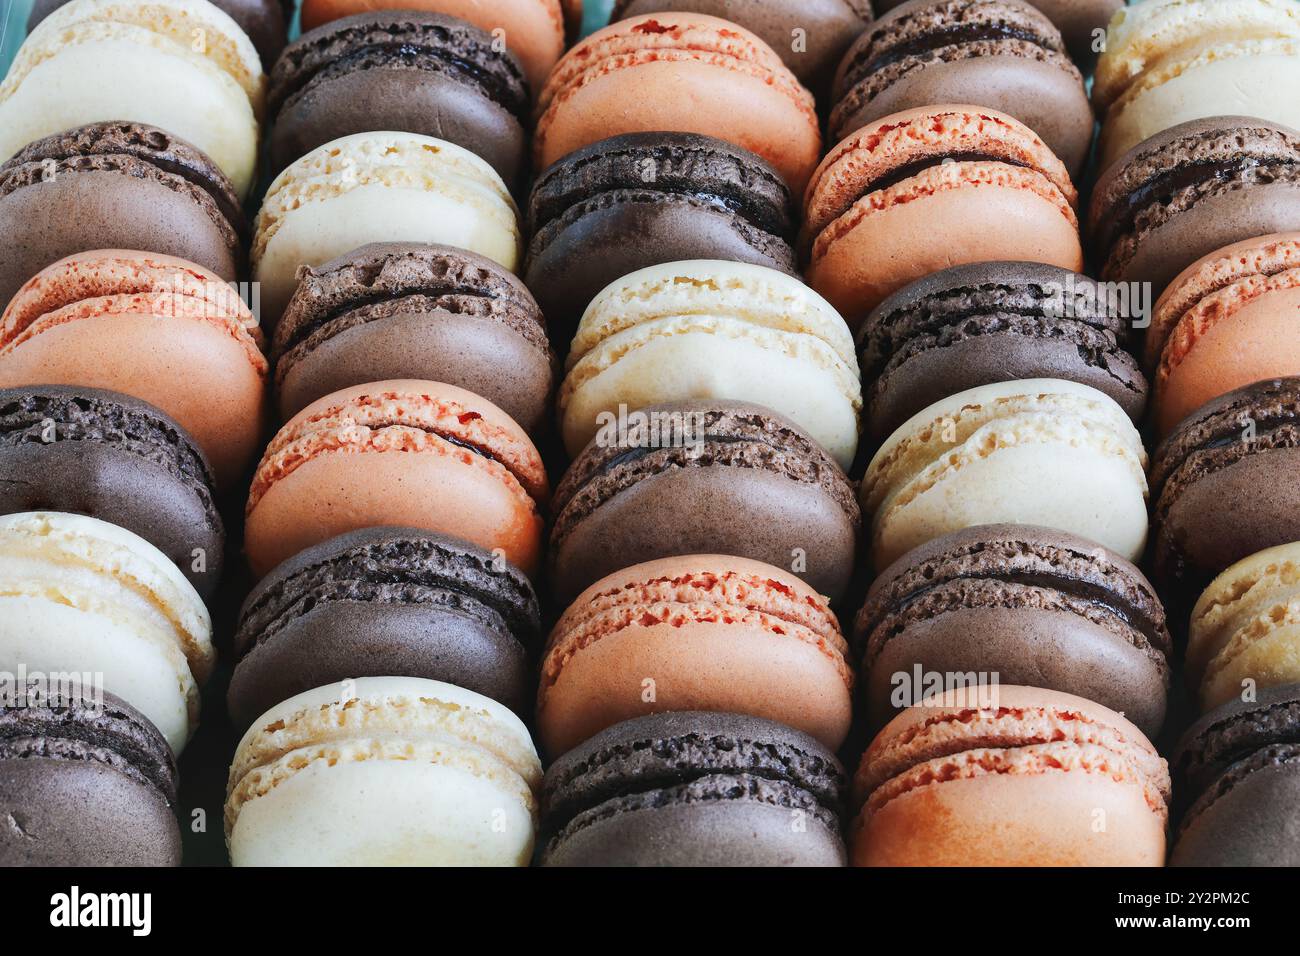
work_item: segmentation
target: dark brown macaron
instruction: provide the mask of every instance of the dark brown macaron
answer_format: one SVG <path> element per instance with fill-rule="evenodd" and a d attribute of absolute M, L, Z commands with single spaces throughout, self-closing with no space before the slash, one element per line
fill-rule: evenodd
<path fill-rule="evenodd" d="M 228 706 L 234 723 L 244 728 L 274 704 L 307 690 L 344 679 L 369 676 L 410 676 L 445 681 L 490 697 L 521 714 L 527 711 L 534 683 L 529 654 L 541 645 L 541 624 L 537 599 L 526 576 L 497 555 L 455 538 L 414 528 L 366 528 L 337 536 L 282 563 L 253 589 L 242 608 L 233 644 L 238 660 L 228 693 Z"/>
<path fill-rule="evenodd" d="M 383 10 L 341 18 L 310 30 L 287 47 L 271 71 L 267 104 L 274 123 L 269 137 L 272 174 L 322 144 L 353 133 L 388 130 L 430 135 L 463 147 L 485 159 L 512 186 L 522 173 L 526 147 L 524 120 L 530 107 L 530 95 L 519 61 L 484 31 L 452 16 L 413 10 Z"/>
<path fill-rule="evenodd" d="M 870 313 L 858 334 L 858 345 L 868 407 L 868 429 L 881 442 L 913 415 L 948 395 L 994 382 L 1036 378 L 1061 378 L 1092 386 L 1113 398 L 1136 423 L 1145 409 L 1148 385 L 1135 357 L 1128 352 L 1133 321 L 1103 287 L 1087 277 L 1052 265 L 1024 262 L 993 262 L 958 266 L 932 274 L 905 286 Z"/>
<path fill-rule="evenodd" d="M 1267 548 L 1300 540 L 1300 377 L 1260 381 L 1217 398 L 1184 419 L 1155 451 L 1150 479 L 1153 508 L 1152 574 L 1169 607 L 1171 620 L 1184 620 L 1194 601 L 1216 575 L 1239 560 Z"/>
<path fill-rule="evenodd" d="M 351 385 L 396 379 L 439 381 L 467 388 L 496 404 L 524 428 L 533 432 L 543 423 L 557 365 L 547 339 L 545 321 L 534 299 L 521 281 L 499 264 L 470 252 L 448 246 L 418 243 L 378 243 L 363 246 L 320 266 L 299 268 L 298 285 L 273 335 L 274 386 L 280 413 L 285 421 L 318 398 Z"/>
<path fill-rule="evenodd" d="M 0 821 L 0 867 L 23 866 L 95 867 L 114 866 L 178 866 L 181 861 L 181 838 L 174 810 L 177 788 L 175 759 L 164 737 L 142 714 L 111 694 L 64 697 L 46 697 L 26 685 L 0 707 Z"/>
<path fill-rule="evenodd" d="M 1213 251 L 1243 239 L 1300 229 L 1300 132 L 1263 120 L 1246 117 L 1215 117 L 1182 123 L 1147 139 L 1110 165 L 1097 181 L 1089 207 L 1087 229 L 1092 255 L 1103 281 L 1152 283 L 1152 301 L 1184 268 Z"/>
<path fill-rule="evenodd" d="M 1088 156 L 1095 120 L 1080 73 L 1066 52 L 1059 30 L 1038 9 L 1020 0 L 911 0 L 889 11 L 858 38 L 843 58 L 835 79 L 828 137 L 835 142 L 869 123 L 907 109 L 941 103 L 967 104 L 995 109 L 1016 117 L 1036 132 L 1076 176 Z"/>
<path fill-rule="evenodd" d="M 925 682 L 929 675 L 973 675 L 989 684 L 1026 685 L 1075 694 L 1120 712 L 1151 737 L 1163 724 L 1170 679 L 1171 642 L 1163 609 L 1153 587 L 1132 563 L 1092 541 L 1057 530 L 1025 525 L 988 525 L 969 528 L 928 542 L 900 558 L 875 580 L 855 621 L 854 638 L 865 677 L 863 689 L 872 726 L 883 726 L 895 713 L 936 689 Z"/>
<path fill-rule="evenodd" d="M 237 280 L 244 262 L 249 227 L 231 182 L 203 152 L 162 130 L 135 122 L 104 122 L 87 125 L 33 142 L 0 166 L 0 234 L 5 236 L 5 254 L 0 259 L 0 309 L 35 273 L 66 256 L 94 249 L 127 249 L 171 255 L 207 267 L 225 280 Z"/>
<path fill-rule="evenodd" d="M 872 20 L 871 0 L 801 0 L 797 4 L 784 0 L 628 0 L 615 0 L 610 21 L 646 14 L 666 12 L 691 12 L 715 16 L 745 27 L 769 45 L 804 85 L 818 92 L 826 85 L 845 50 Z"/>
<path fill-rule="evenodd" d="M 629 414 L 626 429 L 598 433 L 565 474 L 555 493 L 549 560 L 552 586 L 559 602 L 565 605 L 592 583 L 622 568 L 662 557 L 709 553 L 741 556 L 788 569 L 834 601 L 841 597 L 852 573 L 861 516 L 853 485 L 833 459 L 798 427 L 765 407 L 740 402 L 687 400 L 653 406 Z"/>
<path fill-rule="evenodd" d="M 609 283 L 639 269 L 668 262 L 701 259 L 747 262 L 797 275 L 792 240 L 795 227 L 794 205 L 788 188 L 776 170 L 754 153 L 712 137 L 673 131 L 624 134 L 589 145 L 556 162 L 537 178 L 526 209 L 530 241 L 523 275 L 555 331 L 554 340 L 565 349 L 587 304 Z"/>

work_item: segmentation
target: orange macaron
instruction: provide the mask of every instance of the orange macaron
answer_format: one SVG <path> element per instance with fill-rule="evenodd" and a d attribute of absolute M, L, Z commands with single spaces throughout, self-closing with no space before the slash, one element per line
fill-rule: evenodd
<path fill-rule="evenodd" d="M 550 491 L 541 457 L 524 430 L 498 407 L 472 392 L 448 384 L 414 380 L 394 380 L 350 387 L 320 398 L 297 414 L 275 435 L 256 470 L 246 508 L 245 548 L 252 571 L 258 578 L 292 555 L 341 533 L 371 526 L 405 526 L 454 535 L 497 553 L 529 574 L 539 565 L 543 525 L 542 509 Z"/>
<path fill-rule="evenodd" d="M 1016 119 L 994 110 L 959 105 L 914 108 L 878 119 L 845 138 L 821 162 L 807 187 L 801 248 L 808 282 L 856 326 L 885 297 L 917 278 L 951 266 L 983 261 L 1033 261 L 1081 272 L 1083 261 L 1076 210 L 1078 196 L 1067 170 L 1037 134 Z"/>
<path fill-rule="evenodd" d="M 846 660 L 847 644 L 826 599 L 793 574 L 761 562 L 730 556 L 695 555 L 652 560 L 611 574 L 591 586 L 572 603 L 554 627 L 544 652 L 538 696 L 537 730 L 546 750 L 555 757 L 619 721 L 659 711 L 722 711 L 764 717 L 804 731 L 835 751 L 849 730 L 853 673 Z"/>
<path fill-rule="evenodd" d="M 98 250 L 74 254 L 48 266 L 20 287 L 0 319 L 0 387 L 42 384 L 69 385 L 113 390 L 147 401 L 172 416 L 194 437 L 211 462 L 218 485 L 228 489 L 240 480 L 255 458 L 262 434 L 267 402 L 268 363 L 262 352 L 263 339 L 256 318 L 231 285 L 203 266 L 166 255 L 126 250 Z"/>
<path fill-rule="evenodd" d="M 1154 421 L 1161 436 L 1170 432 L 1184 417 L 1214 398 L 1259 380 L 1300 375 L 1300 231 L 1262 236 L 1231 244 L 1198 260 L 1177 276 L 1157 301 L 1146 337 L 1145 359 L 1154 379 Z"/>
<path fill-rule="evenodd" d="M 742 147 L 768 160 L 794 190 L 802 190 L 820 157 L 821 136 L 813 98 L 767 43 L 748 30 L 720 18 L 694 13 L 656 13 L 618 21 L 582 40 L 557 63 L 540 95 L 534 144 L 536 169 L 541 170 L 573 151 L 610 136 L 638 132 L 683 132 L 710 135 Z"/>

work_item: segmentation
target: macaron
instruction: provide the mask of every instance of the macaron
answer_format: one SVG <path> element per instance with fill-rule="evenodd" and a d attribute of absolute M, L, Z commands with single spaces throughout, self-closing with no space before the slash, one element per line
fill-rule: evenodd
<path fill-rule="evenodd" d="M 301 268 L 296 287 L 274 334 L 275 390 L 281 417 L 287 420 L 311 402 L 339 389 L 368 382 L 402 378 L 429 379 L 474 389 L 531 432 L 542 424 L 554 384 L 557 363 L 549 345 L 545 318 L 527 288 L 509 271 L 491 259 L 449 246 L 411 242 L 368 244 L 314 267 Z"/>
<path fill-rule="evenodd" d="M 301 4 L 301 22 L 303 31 L 309 31 L 331 21 L 381 8 L 435 12 L 464 20 L 489 33 L 521 63 L 532 89 L 540 89 L 551 69 L 564 51 L 566 32 L 574 32 L 574 18 L 581 13 L 581 0 L 492 0 L 491 4 L 478 0 L 382 0 L 304 0 Z"/>
<path fill-rule="evenodd" d="M 920 545 L 893 563 L 873 582 L 855 622 L 854 635 L 870 720 L 875 727 L 884 724 L 899 708 L 921 703 L 926 686 L 915 674 L 973 674 L 998 683 L 1034 685 L 1083 697 L 1122 713 L 1148 736 L 1156 736 L 1164 721 L 1170 678 L 1171 641 L 1163 608 L 1152 586 L 1132 562 L 1082 537 L 1042 526 L 1002 524 L 970 527 Z"/>
<path fill-rule="evenodd" d="M 1167 764 L 1138 728 L 1111 709 L 1074 695 L 1039 688 L 1008 685 L 989 689 L 987 699 L 973 698 L 974 691 L 950 691 L 901 713 L 878 734 L 866 751 L 854 780 L 854 802 L 860 811 L 852 830 L 852 862 L 860 866 L 1163 866 L 1170 785 Z"/>
<path fill-rule="evenodd" d="M 371 242 L 410 241 L 442 243 L 483 255 L 514 271 L 519 262 L 521 240 L 516 208 L 505 183 L 491 165 L 470 151 L 447 141 L 412 132 L 361 132 L 326 143 L 291 164 L 272 181 L 256 218 L 251 256 L 254 279 L 260 283 L 262 314 L 271 327 L 278 321 L 294 290 L 299 266 L 319 265 Z"/>
<path fill-rule="evenodd" d="M 522 428 L 488 400 L 455 386 L 428 381 L 392 380 L 350 387 L 323 397 L 300 411 L 274 436 L 256 470 L 247 502 L 244 547 L 254 575 L 260 578 L 289 557 L 344 532 L 379 525 L 408 526 L 452 535 L 494 552 L 531 575 L 541 562 L 544 505 L 549 494 L 547 477 L 539 453 Z"/>
<path fill-rule="evenodd" d="M 0 266 L 0 307 L 8 303 L 24 282 L 51 263 L 75 253 L 104 248 L 134 249 L 170 255 L 197 263 L 229 282 L 239 278 L 249 227 L 230 180 L 205 154 L 161 129 L 137 123 L 105 121 L 58 133 L 28 145 L 0 167 L 0 232 L 8 237 L 6 256 Z"/>
<path fill-rule="evenodd" d="M 265 82 L 259 55 L 251 40 L 228 14 L 205 0 L 73 0 L 48 14 L 21 45 L 0 88 L 0 159 L 8 159 L 27 144 L 59 132 L 102 121 L 135 121 L 164 129 L 205 153 L 227 174 L 240 198 L 248 195 L 255 173 Z"/>
<path fill-rule="evenodd" d="M 1300 339 L 1295 320 L 1300 317 L 1300 231 L 1247 239 L 1211 253 L 1187 268 L 1173 281 L 1157 303 L 1146 339 L 1146 360 L 1154 372 L 1156 421 L 1162 433 L 1170 431 L 1180 420 L 1211 399 L 1258 380 L 1300 373 Z"/>
<path fill-rule="evenodd" d="M 1133 147 L 1161 131 L 1190 120 L 1227 115 L 1245 115 L 1300 128 L 1300 105 L 1292 92 L 1300 82 L 1300 7 L 1290 0 L 1147 0 L 1117 11 L 1108 28 L 1104 51 L 1098 59 L 1092 95 L 1102 125 L 1099 147 L 1099 164 L 1104 167 Z"/>
<path fill-rule="evenodd" d="M 1290 543 L 1266 549 L 1240 560 L 1216 577 L 1201 595 L 1191 613 L 1186 654 L 1186 675 L 1189 688 L 1196 692 L 1203 712 L 1264 687 L 1300 683 L 1300 543 Z"/>
<path fill-rule="evenodd" d="M 225 832 L 233 866 L 527 866 L 534 844 L 542 769 L 526 727 L 509 709 L 491 699 L 448 683 L 412 677 L 364 677 L 313 689 L 269 708 L 243 735 L 231 766 L 225 808 Z"/>
<path fill-rule="evenodd" d="M 843 866 L 846 858 L 840 823 L 847 787 L 846 775 L 835 756 L 813 737 L 773 721 L 735 714 L 707 712 L 656 713 L 618 723 L 568 752 L 549 767 L 542 786 L 544 848 L 541 857 L 542 866 Z"/>
<path fill-rule="evenodd" d="M 488 161 L 507 183 L 517 182 L 525 157 L 525 131 L 521 121 L 527 119 L 532 104 L 522 69 L 516 58 L 482 30 L 454 17 L 422 11 L 380 10 L 334 20 L 308 32 L 288 46 L 270 73 L 267 108 L 273 125 L 269 138 L 271 170 L 277 171 L 321 145 L 349 134 L 378 130 L 396 130 L 435 136 L 462 146 Z"/>
<path fill-rule="evenodd" d="M 868 315 L 857 336 L 866 393 L 868 431 L 881 441 L 913 415 L 952 393 L 990 383 L 1026 378 L 1059 378 L 1086 384 L 1112 397 L 1134 421 L 1140 420 L 1147 404 L 1148 383 L 1129 349 L 1136 316 L 1130 306 L 1086 276 L 1046 264 L 1023 262 L 990 262 L 955 266 L 914 281 L 889 297 Z"/>
<path fill-rule="evenodd" d="M 117 866 L 178 866 L 181 861 L 181 838 L 174 810 L 177 788 L 175 759 L 165 739 L 143 715 L 110 693 L 92 694 L 89 690 L 49 697 L 27 685 L 7 694 L 0 708 L 0 810 L 8 824 L 0 830 L 0 866 L 100 867 Z"/>
<path fill-rule="evenodd" d="M 1213 578 L 1230 566 L 1260 550 L 1300 540 L 1300 489 L 1294 479 L 1300 464 L 1300 377 L 1260 381 L 1213 400 L 1182 421 L 1154 452 L 1151 471 L 1153 542 L 1151 561 L 1152 577 L 1169 603 L 1191 605 Z"/>
<path fill-rule="evenodd" d="M 929 106 L 906 110 L 877 120 L 848 136 L 825 157 L 807 188 L 801 248 L 810 285 L 829 300 L 855 328 L 886 297 L 912 281 L 949 266 L 986 261 L 1035 261 L 1079 272 L 1083 264 L 1076 214 L 1077 194 L 1067 170 L 1038 135 L 1016 119 L 995 110 L 969 106 Z"/>
<path fill-rule="evenodd" d="M 918 412 L 884 442 L 870 462 L 860 488 L 863 513 L 872 515 L 871 551 L 875 568 L 881 572 L 907 551 L 937 537 L 974 525 L 1007 523 L 1039 525 L 1081 535 L 1132 561 L 1142 553 L 1147 534 L 1146 454 L 1139 434 L 1128 416 L 1110 397 L 1088 386 L 1060 379 L 1031 379 L 985 385 L 957 393 Z"/>
<path fill-rule="evenodd" d="M 817 90 L 828 82 L 843 53 L 872 20 L 872 0 L 807 0 L 796 5 L 780 0 L 747 0 L 743 4 L 731 0 L 614 0 L 611 20 L 667 12 L 691 12 L 710 15 L 731 21 L 749 30 L 770 46 L 804 85 Z"/>
<path fill-rule="evenodd" d="M 722 261 L 696 260 L 645 267 L 610 284 L 591 302 L 581 320 L 568 355 L 566 376 L 557 395 L 557 409 L 566 448 L 574 458 L 625 405 L 630 412 L 650 405 L 687 398 L 740 400 L 763 404 L 805 429 L 845 470 L 852 464 L 858 441 L 861 388 L 851 334 L 837 310 L 793 276 L 757 265 Z"/>
<path fill-rule="evenodd" d="M 294 12 L 294 0 L 210 0 L 214 5 L 228 14 L 251 40 L 258 51 L 263 64 L 268 70 L 285 45 L 288 27 Z M 55 9 L 66 4 L 70 0 L 34 0 L 28 22 L 28 32 Z"/>
<path fill-rule="evenodd" d="M 1300 818 L 1295 811 L 1300 804 L 1300 685 L 1293 684 L 1261 690 L 1257 699 L 1234 700 L 1219 707 L 1192 725 L 1180 741 L 1173 762 L 1187 793 L 1196 798 L 1183 814 L 1169 863 L 1174 866 L 1300 867 Z"/>
<path fill-rule="evenodd" d="M 88 514 L 132 531 L 158 548 L 172 560 L 204 599 L 211 598 L 221 578 L 225 537 L 223 523 L 214 499 L 213 478 L 206 457 L 184 429 L 156 407 L 117 392 L 60 386 L 29 386 L 0 390 L 0 514 L 43 510 Z"/>
<path fill-rule="evenodd" d="M 838 749 L 849 729 L 853 672 L 845 657 L 848 648 L 826 599 L 788 571 L 744 558 L 714 555 L 661 558 L 621 570 L 593 584 L 568 607 L 551 632 L 542 660 L 536 727 L 547 754 L 560 755 L 618 722 L 658 711 L 721 711 L 767 718 L 808 733 L 832 751 Z"/>
<path fill-rule="evenodd" d="M 523 573 L 487 551 L 455 538 L 411 528 L 380 527 L 348 532 L 310 548 L 280 564 L 254 588 L 242 606 L 234 639 L 237 662 L 227 697 L 233 722 L 244 728 L 273 705 L 317 686 L 360 676 L 409 676 L 442 680 L 489 697 L 521 714 L 532 684 L 527 652 L 537 650 L 541 641 L 540 611 L 531 585 Z"/>
<path fill-rule="evenodd" d="M 890 10 L 862 33 L 845 54 L 836 74 L 828 129 L 830 138 L 836 142 L 865 125 L 902 110 L 942 103 L 974 104 L 1011 114 L 1037 133 L 1075 176 L 1080 172 L 1091 145 L 1094 119 L 1080 72 L 1067 53 L 1060 32 L 1042 12 L 1022 0 L 911 0 Z"/>
<path fill-rule="evenodd" d="M 715 138 L 691 133 L 649 132 L 624 134 L 591 144 L 558 161 L 538 177 L 528 201 L 529 242 L 524 277 L 556 331 L 557 341 L 568 342 L 587 305 L 605 287 L 620 277 L 652 265 L 692 259 L 734 260 L 798 274 L 792 243 L 795 229 L 793 201 L 788 186 L 768 163 L 749 151 Z"/>
<path fill-rule="evenodd" d="M 628 565 L 664 557 L 695 554 L 711 549 L 787 568 L 834 601 L 842 597 L 854 567 L 854 554 L 861 518 L 854 486 L 830 455 L 793 423 L 760 405 L 726 401 L 687 400 L 648 407 L 632 417 L 623 433 L 593 439 L 559 482 L 554 498 L 549 551 L 550 584 L 561 603 L 568 603 L 590 584 Z"/>
<path fill-rule="evenodd" d="M 1191 122 L 1167 129 L 1129 151 L 1102 174 L 1094 187 L 1088 213 L 1088 235 L 1101 280 L 1112 282 L 1149 282 L 1157 296 L 1187 267 L 1216 250 L 1245 239 L 1300 229 L 1300 132 L 1261 120 L 1240 116 L 1225 116 Z"/>
<path fill-rule="evenodd" d="M 92 517 L 53 512 L 32 512 L 0 516 L 0 670 L 93 675 L 103 688 L 135 707 L 161 732 L 175 753 L 182 751 L 199 717 L 199 688 L 210 674 L 215 660 L 209 614 L 197 592 L 165 554 L 132 532 Z"/>
<path fill-rule="evenodd" d="M 540 170 L 582 147 L 617 134 L 654 131 L 691 132 L 715 136 L 759 154 L 776 168 L 792 189 L 801 192 L 821 153 L 821 135 L 813 97 L 782 62 L 780 56 L 758 36 L 732 22 L 703 14 L 673 12 L 630 17 L 599 30 L 573 47 L 553 69 L 540 94 L 534 143 L 534 166 Z"/>
<path fill-rule="evenodd" d="M 59 384 L 117 390 L 148 402 L 173 417 L 192 436 L 210 460 L 218 486 L 225 489 L 242 479 L 256 455 L 265 413 L 268 370 L 257 320 L 234 288 L 217 275 L 196 264 L 170 256 L 145 252 L 108 249 L 75 254 L 48 266 L 23 285 L 0 317 L 0 387 Z"/>

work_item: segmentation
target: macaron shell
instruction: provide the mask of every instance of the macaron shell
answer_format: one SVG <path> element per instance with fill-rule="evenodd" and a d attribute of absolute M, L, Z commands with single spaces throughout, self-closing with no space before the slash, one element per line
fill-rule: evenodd
<path fill-rule="evenodd" d="M 1182 826 L 1168 864 L 1183 867 L 1300 867 L 1300 820 L 1293 810 L 1300 802 L 1300 766 L 1293 762 L 1254 770 Z"/>

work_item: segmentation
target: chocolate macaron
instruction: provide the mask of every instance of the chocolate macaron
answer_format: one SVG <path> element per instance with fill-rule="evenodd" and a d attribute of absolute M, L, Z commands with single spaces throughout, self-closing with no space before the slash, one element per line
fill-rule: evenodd
<path fill-rule="evenodd" d="M 1095 185 L 1088 213 L 1088 235 L 1101 280 L 1151 283 L 1157 295 L 1182 271 L 1202 257 L 1228 244 L 1258 236 L 1300 229 L 1300 132 L 1264 120 L 1237 116 L 1195 120 L 1172 127 L 1135 146 L 1109 166 Z"/>
<path fill-rule="evenodd" d="M 83 126 L 33 142 L 0 166 L 0 234 L 6 235 L 6 254 L 0 262 L 0 308 L 4 307 L 25 281 L 53 262 L 91 249 L 127 249 L 171 255 L 202 265 L 229 282 L 239 277 L 249 228 L 230 180 L 204 153 L 166 131 L 140 123 L 104 122 Z"/>
<path fill-rule="evenodd" d="M 995 382 L 1035 378 L 1065 379 L 1089 385 L 1110 396 L 1137 422 L 1145 409 L 1148 387 L 1137 361 L 1129 351 L 1133 318 L 1122 314 L 1124 305 L 1088 277 L 1055 266 L 1029 262 L 989 262 L 958 266 L 928 275 L 895 293 L 868 315 L 858 335 L 870 434 L 881 441 L 917 412 L 952 393 Z"/>
<path fill-rule="evenodd" d="M 1067 53 L 1060 32 L 1042 12 L 1022 0 L 910 0 L 886 13 L 857 39 L 842 60 L 835 79 L 828 135 L 836 141 L 868 123 L 902 110 L 939 103 L 960 103 L 994 108 L 1017 118 L 1036 132 L 1076 176 L 1088 155 L 1095 121 L 1079 71 Z"/>
<path fill-rule="evenodd" d="M 354 385 L 392 379 L 428 379 L 470 388 L 493 402 L 529 431 L 542 424 L 557 365 L 548 342 L 545 320 L 530 292 L 518 278 L 496 262 L 462 249 L 427 243 L 376 243 L 363 246 L 316 267 L 301 267 L 297 287 L 273 336 L 274 381 L 280 414 L 285 421 L 319 397 Z"/>
<path fill-rule="evenodd" d="M 522 712 L 532 686 L 528 653 L 540 645 L 541 627 L 537 598 L 524 574 L 490 552 L 450 536 L 409 528 L 379 527 L 345 533 L 292 557 L 260 582 L 244 603 L 234 640 L 238 661 L 228 694 L 229 711 L 237 724 L 244 727 L 273 705 L 315 687 L 350 678 L 373 676 L 418 677 L 454 683 Z"/>
<path fill-rule="evenodd" d="M 689 133 L 650 132 L 625 134 L 600 141 L 570 154 L 541 173 L 531 192 L 527 212 L 530 241 L 524 275 L 564 345 L 590 301 L 610 282 L 645 267 L 676 261 L 700 259 L 734 260 L 797 273 L 792 243 L 795 225 L 791 191 L 773 167 L 746 149 L 712 137 Z"/>
<path fill-rule="evenodd" d="M 1171 643 L 1163 609 L 1153 587 L 1132 563 L 1091 541 L 1062 531 L 1028 525 L 987 525 L 970 528 L 930 541 L 900 558 L 874 581 L 854 626 L 870 720 L 877 727 L 892 717 L 896 708 L 917 704 L 925 688 L 914 681 L 915 673 L 979 674 L 1003 684 L 1025 684 L 1075 694 L 1121 712 L 1147 735 L 1153 737 L 1163 724 L 1170 678 Z"/>
<path fill-rule="evenodd" d="M 1196 796 L 1183 815 L 1169 864 L 1175 866 L 1300 866 L 1300 720 L 1300 685 L 1293 684 L 1261 690 L 1256 701 L 1233 700 L 1193 723 L 1178 746 L 1173 765 L 1186 794 Z"/>
<path fill-rule="evenodd" d="M 581 454 L 558 485 L 553 503 L 554 520 L 550 541 L 551 581 L 558 599 L 566 604 L 593 582 L 624 567 L 657 558 L 714 551 L 749 558 L 789 569 L 834 601 L 842 596 L 852 572 L 861 516 L 854 487 L 834 459 L 794 424 L 762 406 L 732 401 L 689 400 L 653 406 L 635 413 L 625 434 L 609 437 L 598 435 Z"/>
<path fill-rule="evenodd" d="M 47 385 L 0 389 L 0 514 L 47 510 L 85 514 L 121 526 L 147 540 L 174 561 L 203 598 L 210 599 L 220 578 L 224 545 L 224 527 L 214 499 L 212 473 L 205 456 L 183 428 L 154 406 L 123 394 L 89 388 Z"/>
<path fill-rule="evenodd" d="M 0 830 L 0 866 L 179 866 L 182 841 L 173 808 L 176 798 L 176 764 L 166 740 L 143 715 L 113 695 L 47 697 L 24 686 L 0 708 L 0 818 L 7 822 Z"/>
<path fill-rule="evenodd" d="M 455 17 L 415 10 L 383 10 L 337 19 L 308 32 L 287 47 L 271 71 L 267 102 L 274 124 L 270 137 L 270 160 L 275 173 L 322 144 L 350 134 L 379 130 L 403 131 L 433 136 L 463 146 L 488 161 L 508 184 L 516 182 L 521 172 L 527 138 L 521 121 L 531 108 L 528 87 L 518 60 L 481 29 Z"/>
<path fill-rule="evenodd" d="M 616 724 L 560 757 L 547 771 L 543 785 L 543 866 L 843 866 L 846 854 L 841 833 L 841 818 L 847 785 L 845 772 L 832 753 L 811 736 L 769 720 L 725 712 L 658 713 Z"/>

